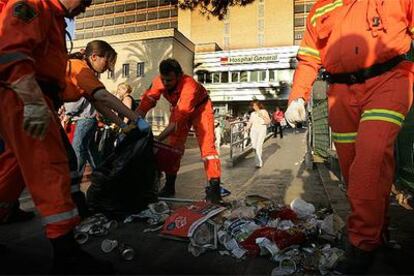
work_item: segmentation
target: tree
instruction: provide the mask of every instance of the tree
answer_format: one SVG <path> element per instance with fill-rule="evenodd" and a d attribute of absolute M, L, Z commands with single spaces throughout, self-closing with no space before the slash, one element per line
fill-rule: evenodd
<path fill-rule="evenodd" d="M 199 8 L 201 13 L 204 15 L 217 17 L 221 21 L 227 13 L 229 8 L 235 6 L 244 6 L 252 3 L 256 0 L 171 0 L 172 3 L 177 5 L 180 8 L 186 10 L 186 9 L 191 10 L 195 10 L 193 9 Z"/>

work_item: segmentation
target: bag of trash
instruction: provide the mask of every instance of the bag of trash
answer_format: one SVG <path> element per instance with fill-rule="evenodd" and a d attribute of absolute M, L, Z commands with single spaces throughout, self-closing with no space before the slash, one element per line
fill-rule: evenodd
<path fill-rule="evenodd" d="M 152 133 L 142 133 L 137 129 L 133 129 L 125 138 L 92 174 L 92 183 L 87 192 L 87 200 L 91 209 L 105 213 L 136 213 L 147 208 L 148 204 L 158 201 L 155 187 L 156 169 L 153 152 L 153 137 Z"/>

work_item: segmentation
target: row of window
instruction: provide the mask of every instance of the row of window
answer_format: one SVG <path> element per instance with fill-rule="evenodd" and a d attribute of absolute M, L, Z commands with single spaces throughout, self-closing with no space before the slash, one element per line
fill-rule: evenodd
<path fill-rule="evenodd" d="M 294 9 L 294 13 L 308 13 L 311 9 L 313 5 L 312 3 L 307 3 L 309 4 L 295 4 Z"/>
<path fill-rule="evenodd" d="M 87 39 L 105 36 L 117 35 L 122 34 L 140 32 L 148 31 L 165 29 L 172 28 L 177 28 L 178 26 L 177 20 L 172 22 L 168 22 L 157 24 L 134 26 L 122 27 L 114 29 L 114 28 L 106 30 L 95 30 L 90 32 L 80 33 L 76 33 L 76 35 L 75 39 Z"/>
<path fill-rule="evenodd" d="M 216 83 L 228 83 L 259 82 L 264 82 L 268 81 L 277 82 L 275 81 L 291 82 L 293 75 L 293 70 L 289 69 L 285 69 L 283 70 L 260 70 L 242 71 L 220 72 L 198 72 L 196 73 L 198 81 L 205 84 Z"/>
<path fill-rule="evenodd" d="M 94 9 L 87 9 L 85 13 L 79 15 L 77 18 L 82 18 L 102 15 L 105 14 L 120 13 L 120 12 L 136 10 L 144 9 L 162 6 L 170 5 L 171 1 L 167 0 L 149 0 L 147 1 L 141 1 L 130 3 L 112 6 L 110 6 L 99 8 L 99 6 Z M 99 4 L 98 1 L 94 0 L 94 4 Z"/>
<path fill-rule="evenodd" d="M 132 72 L 133 73 L 135 73 L 135 77 L 140 77 L 144 76 L 145 70 L 145 63 L 143 62 L 138 62 L 137 64 L 136 62 L 135 72 Z M 122 69 L 121 74 L 123 78 L 129 78 L 132 74 L 131 75 L 131 65 L 128 63 L 124 63 L 126 64 L 122 64 Z M 115 75 L 113 71 L 109 71 L 108 69 L 107 74 L 107 79 L 115 79 Z"/>
<path fill-rule="evenodd" d="M 119 17 L 113 17 L 109 18 L 83 22 L 76 22 L 76 30 L 93 28 L 105 26 L 120 25 L 120 24 L 136 22 L 141 22 L 149 20 L 153 20 L 166 18 L 173 17 L 177 16 L 177 10 L 176 9 L 172 10 L 168 10 L 138 14 Z"/>

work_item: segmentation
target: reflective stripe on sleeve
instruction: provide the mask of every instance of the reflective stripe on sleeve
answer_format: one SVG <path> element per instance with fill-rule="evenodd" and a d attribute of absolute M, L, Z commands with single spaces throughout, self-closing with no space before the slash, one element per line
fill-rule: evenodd
<path fill-rule="evenodd" d="M 316 58 L 318 60 L 320 60 L 320 54 L 318 50 L 308 47 L 300 47 L 298 51 L 298 55 L 310 56 Z"/>
<path fill-rule="evenodd" d="M 335 143 L 355 143 L 357 134 L 357 132 L 342 133 L 336 132 L 332 132 L 332 138 Z"/>
<path fill-rule="evenodd" d="M 316 9 L 314 14 L 311 19 L 311 23 L 313 27 L 314 25 L 315 27 L 317 18 L 321 17 L 322 16 L 327 13 L 332 11 L 339 7 L 343 6 L 343 1 L 341 0 L 336 0 L 332 3 L 328 4 Z"/>
<path fill-rule="evenodd" d="M 219 159 L 219 156 L 217 155 L 210 155 L 205 157 L 201 160 L 205 161 L 210 160 Z"/>
<path fill-rule="evenodd" d="M 56 223 L 67 220 L 74 218 L 78 216 L 78 210 L 75 208 L 69 211 L 57 214 L 51 215 L 43 218 L 43 225 Z"/>

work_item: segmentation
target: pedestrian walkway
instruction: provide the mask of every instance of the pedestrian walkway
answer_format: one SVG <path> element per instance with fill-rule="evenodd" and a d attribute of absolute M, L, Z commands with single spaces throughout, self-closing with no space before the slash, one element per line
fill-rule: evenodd
<path fill-rule="evenodd" d="M 300 197 L 319 206 L 328 206 L 329 204 L 318 175 L 316 171 L 309 171 L 305 169 L 305 165 L 303 161 L 306 150 L 305 135 L 304 131 L 297 133 L 293 131 L 288 131 L 283 139 L 277 138 L 271 138 L 265 142 L 263 152 L 264 166 L 259 169 L 255 167 L 254 158 L 254 153 L 249 154 L 245 159 L 233 167 L 227 166 L 226 161 L 228 158 L 228 148 L 223 148 L 221 157 L 222 161 L 222 180 L 224 187 L 230 190 L 233 194 L 228 198 L 231 200 L 244 197 L 249 194 L 259 194 L 270 197 L 278 202 L 289 204 L 295 197 Z M 198 148 L 193 148 L 186 151 L 177 180 L 177 197 L 181 197 L 195 199 L 202 199 L 204 195 L 204 187 L 206 184 L 203 168 Z"/>

